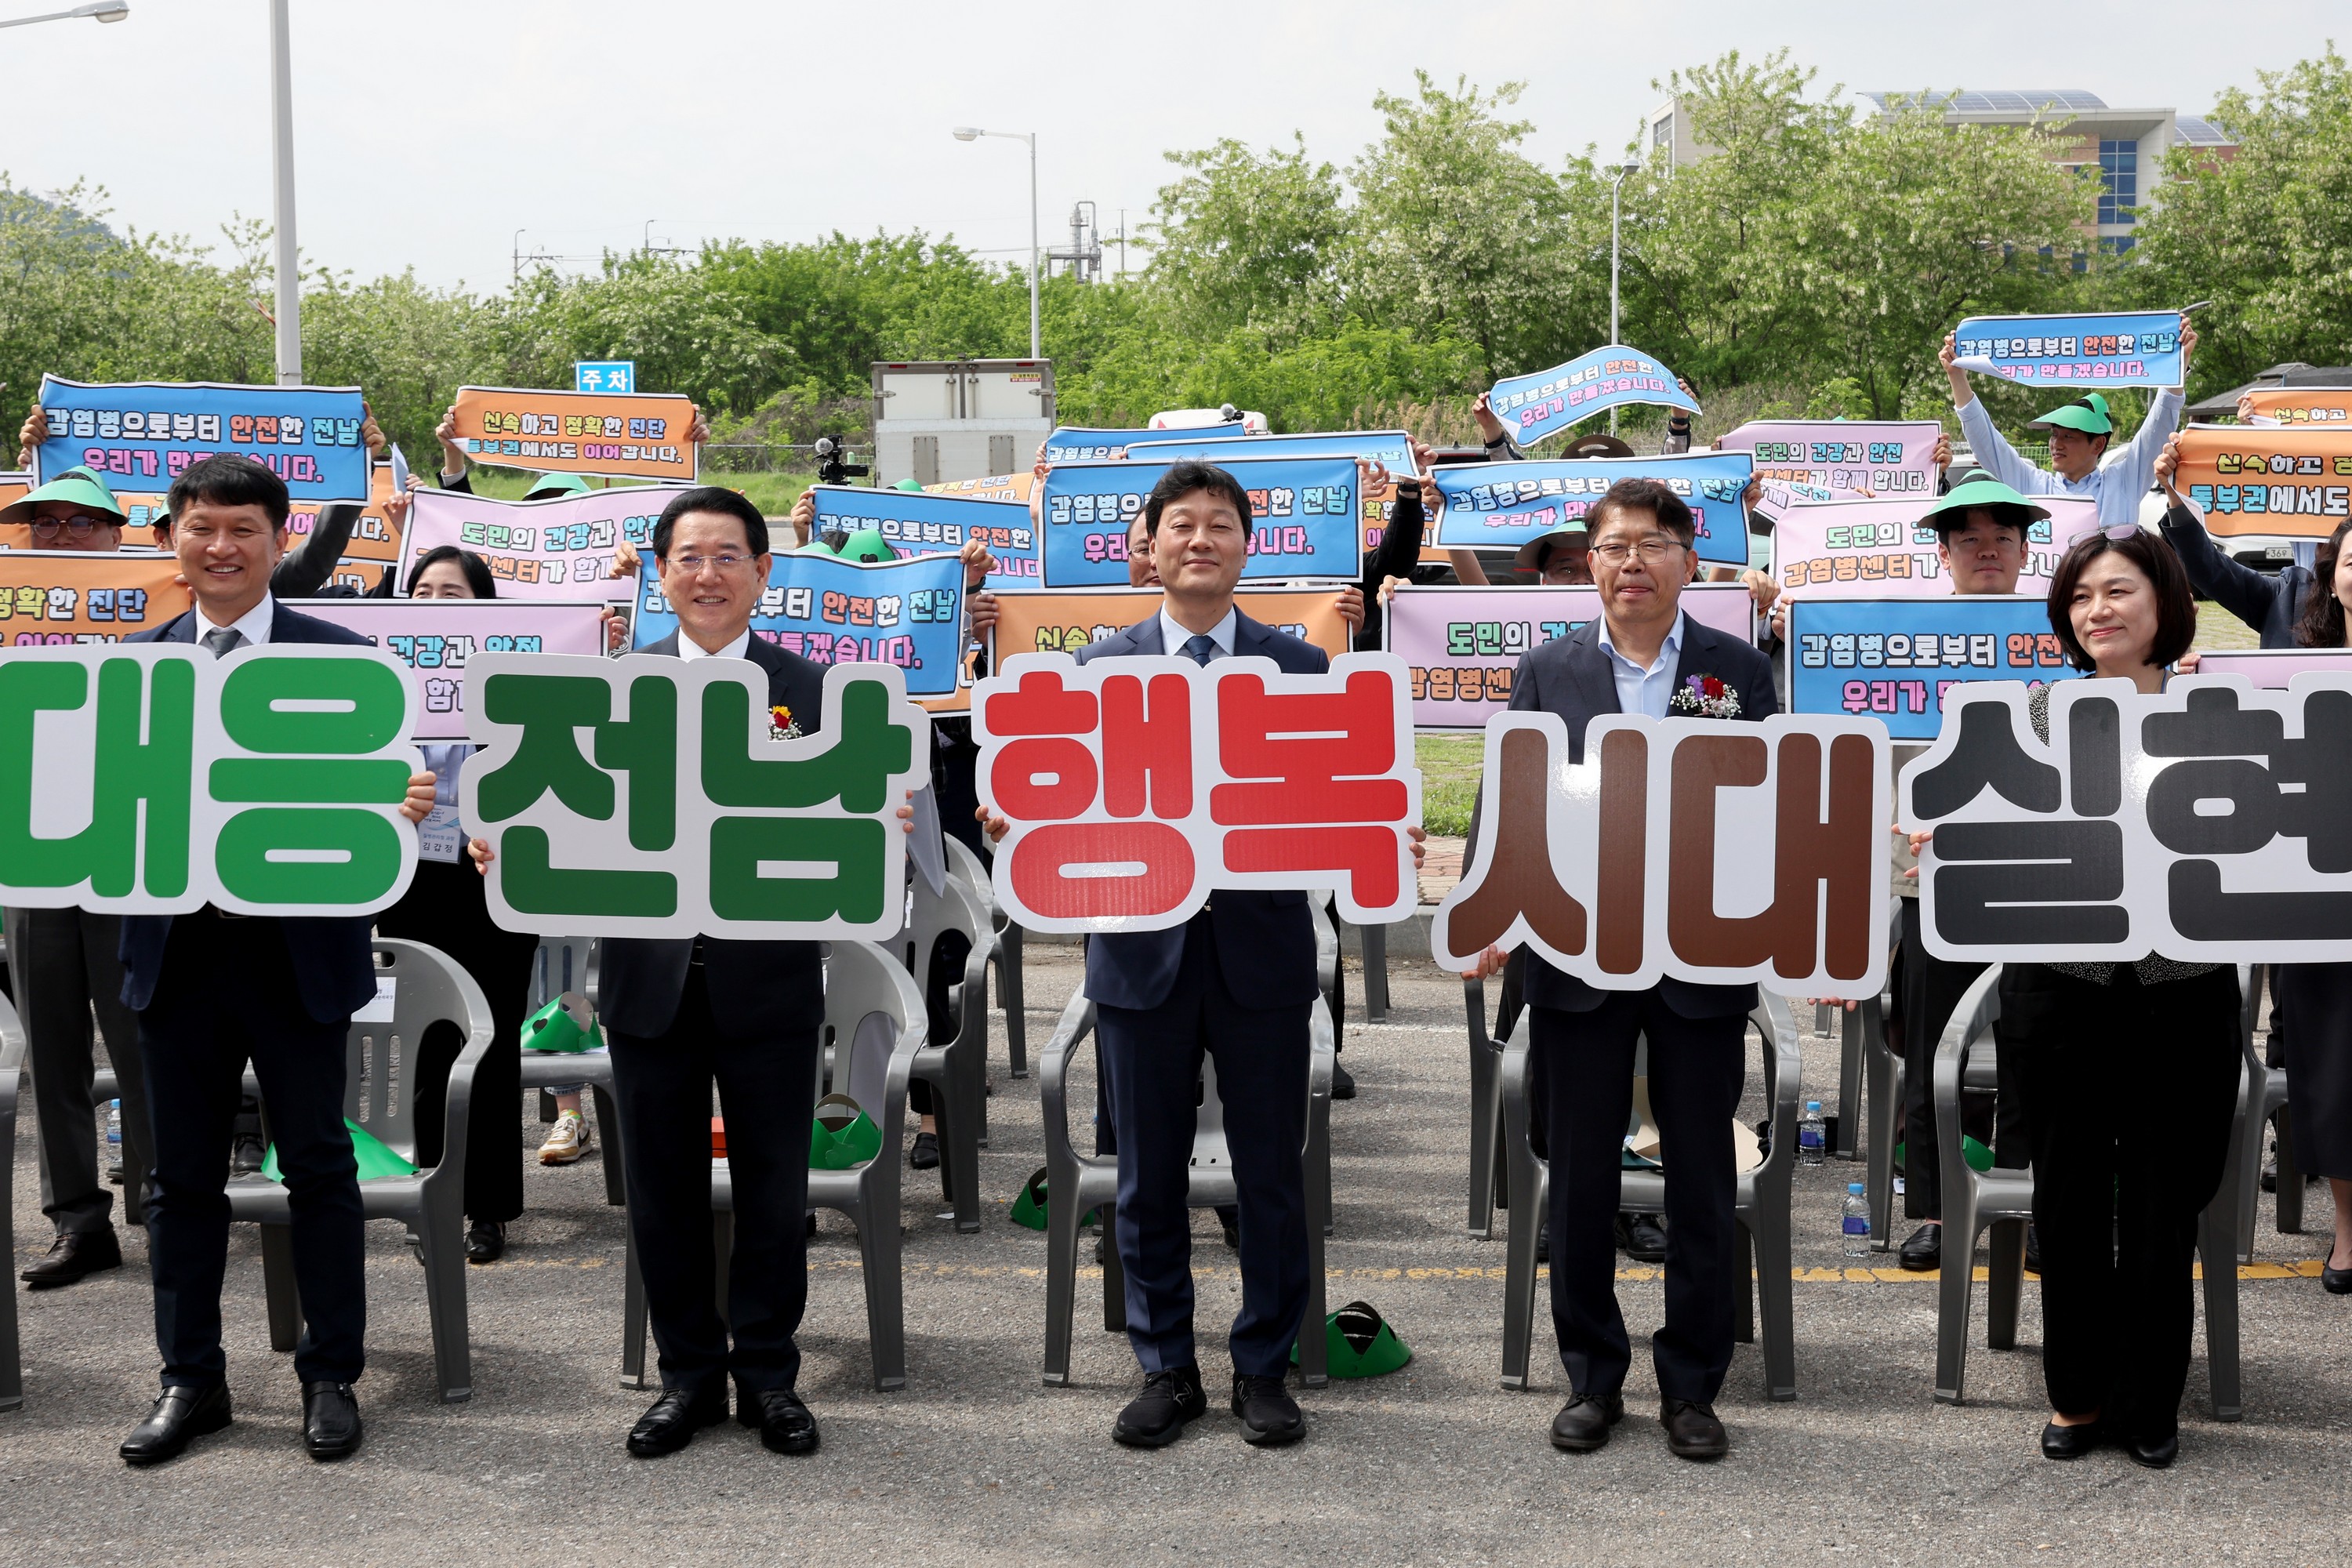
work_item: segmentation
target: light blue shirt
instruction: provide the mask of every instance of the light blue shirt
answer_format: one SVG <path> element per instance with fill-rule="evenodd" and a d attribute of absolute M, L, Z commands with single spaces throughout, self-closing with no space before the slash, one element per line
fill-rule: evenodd
<path fill-rule="evenodd" d="M 1600 619 L 1599 643 L 1608 658 L 1621 712 L 1629 715 L 1644 715 L 1657 721 L 1666 718 L 1673 692 L 1686 618 L 1679 610 L 1654 662 L 1646 668 L 1637 666 L 1617 650 L 1611 638 L 1605 616 Z"/>
<path fill-rule="evenodd" d="M 1206 634 L 1216 646 L 1210 659 L 1233 657 L 1237 628 L 1237 608 L 1229 607 L 1227 615 Z M 1195 634 L 1182 626 L 1169 615 L 1164 605 L 1159 615 L 1164 654 L 1182 657 L 1185 645 Z"/>
<path fill-rule="evenodd" d="M 2080 481 L 2071 481 L 2026 461 L 1994 427 L 1981 398 L 1972 397 L 1957 411 L 1977 463 L 2021 494 L 2093 498 L 2102 527 L 2137 523 L 2142 501 L 2153 485 L 2153 464 L 2179 422 L 2184 400 L 2180 388 L 2160 389 L 2135 438 L 2118 452 L 2112 447 L 2105 460 Z"/>

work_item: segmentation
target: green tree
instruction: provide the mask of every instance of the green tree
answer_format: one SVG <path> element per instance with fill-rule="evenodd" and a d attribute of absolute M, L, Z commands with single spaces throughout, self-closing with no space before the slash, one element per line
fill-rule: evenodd
<path fill-rule="evenodd" d="M 1337 259 L 1346 242 L 1349 222 L 1333 165 L 1309 160 L 1301 137 L 1290 150 L 1269 148 L 1262 156 L 1231 138 L 1206 149 L 1166 154 L 1187 174 L 1160 189 L 1146 235 L 1153 252 L 1145 280 L 1185 331 L 1202 339 L 1221 339 L 1237 329 L 1253 329 L 1274 349 L 1307 334 L 1327 320 L 1337 293 Z"/>

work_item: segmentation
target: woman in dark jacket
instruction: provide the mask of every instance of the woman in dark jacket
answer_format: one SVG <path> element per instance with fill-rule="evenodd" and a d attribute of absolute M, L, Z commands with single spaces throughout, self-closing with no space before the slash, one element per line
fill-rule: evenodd
<path fill-rule="evenodd" d="M 2193 589 L 2221 605 L 2259 635 L 2263 648 L 2289 648 L 2300 646 L 2296 629 L 2315 580 L 2326 582 L 2326 574 L 2290 562 L 2274 574 L 2255 570 L 2234 560 L 2215 543 L 2196 510 L 2176 487 L 2180 436 L 2171 436 L 2154 465 L 2154 473 L 2169 502 L 2161 525 L 2163 535 L 2177 552 Z"/>

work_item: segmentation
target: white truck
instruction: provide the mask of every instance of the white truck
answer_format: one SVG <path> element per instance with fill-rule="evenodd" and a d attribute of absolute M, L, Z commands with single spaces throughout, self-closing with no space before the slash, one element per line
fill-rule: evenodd
<path fill-rule="evenodd" d="M 875 484 L 887 488 L 909 479 L 925 485 L 1028 471 L 1037 447 L 1055 425 L 1055 385 L 1050 360 L 990 360 L 877 362 L 871 366 L 874 402 Z"/>

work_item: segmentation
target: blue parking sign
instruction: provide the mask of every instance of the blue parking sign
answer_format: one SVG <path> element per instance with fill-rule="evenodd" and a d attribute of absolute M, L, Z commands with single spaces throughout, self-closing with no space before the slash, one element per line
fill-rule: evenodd
<path fill-rule="evenodd" d="M 607 361 L 604 362 L 575 362 L 575 390 L 583 393 L 634 393 L 634 361 Z"/>

